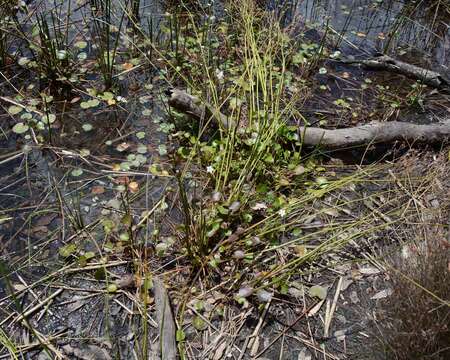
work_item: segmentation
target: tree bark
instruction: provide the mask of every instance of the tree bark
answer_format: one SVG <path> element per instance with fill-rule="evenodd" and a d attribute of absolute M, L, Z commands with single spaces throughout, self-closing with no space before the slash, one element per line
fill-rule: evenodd
<path fill-rule="evenodd" d="M 403 62 L 386 55 L 378 56 L 372 59 L 362 60 L 341 60 L 340 62 L 347 64 L 359 64 L 368 69 L 373 70 L 389 71 L 395 73 L 401 74 L 413 79 L 421 81 L 422 83 L 435 88 L 450 91 L 450 80 L 445 79 L 443 75 L 437 72 L 419 67 L 418 66 Z"/>
<path fill-rule="evenodd" d="M 373 122 L 366 125 L 341 129 L 327 129 L 312 127 L 300 127 L 299 130 L 304 145 L 309 146 L 321 146 L 327 149 L 335 149 L 366 145 L 378 143 L 388 143 L 396 141 L 405 141 L 411 144 L 420 143 L 437 143 L 447 141 L 450 137 L 450 118 L 441 123 L 421 125 L 395 121 L 389 122 Z M 177 89 L 170 92 L 169 104 L 176 109 L 180 111 L 193 116 L 197 120 L 201 119 L 205 111 L 211 114 L 212 119 L 220 126 L 229 129 L 233 124 L 225 115 L 213 110 L 211 105 L 201 105 L 199 99 L 181 90 Z"/>

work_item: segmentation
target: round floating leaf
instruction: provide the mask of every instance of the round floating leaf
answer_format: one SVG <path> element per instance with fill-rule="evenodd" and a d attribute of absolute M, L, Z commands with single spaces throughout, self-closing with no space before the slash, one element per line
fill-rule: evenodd
<path fill-rule="evenodd" d="M 55 122 L 56 118 L 57 117 L 53 114 L 47 114 L 43 115 L 41 119 L 42 119 L 43 122 L 47 124 L 49 123 L 51 124 Z"/>
<path fill-rule="evenodd" d="M 177 330 L 176 333 L 176 340 L 177 342 L 181 342 L 184 341 L 186 336 L 183 330 Z"/>
<path fill-rule="evenodd" d="M 147 153 L 148 149 L 146 145 L 140 144 L 137 148 L 137 152 L 140 154 L 144 154 Z"/>
<path fill-rule="evenodd" d="M 32 114 L 31 114 L 28 112 L 24 113 L 20 116 L 21 119 L 26 120 L 31 120 L 32 118 Z"/>
<path fill-rule="evenodd" d="M 93 125 L 89 123 L 86 123 L 82 125 L 83 130 L 86 132 L 88 132 L 92 130 L 93 129 Z"/>
<path fill-rule="evenodd" d="M 124 232 L 122 232 L 119 236 L 120 240 L 126 242 L 127 240 L 128 242 L 130 238 L 128 233 Z"/>
<path fill-rule="evenodd" d="M 13 126 L 12 131 L 17 134 L 21 134 L 25 133 L 29 129 L 28 125 L 21 122 L 18 123 Z"/>
<path fill-rule="evenodd" d="M 207 326 L 207 325 L 204 320 L 200 317 L 199 316 L 195 316 L 193 320 L 192 319 L 192 324 L 194 328 L 200 331 L 206 330 Z"/>
<path fill-rule="evenodd" d="M 67 58 L 68 56 L 68 55 L 67 51 L 63 50 L 58 50 L 56 55 L 59 60 L 63 60 Z"/>
<path fill-rule="evenodd" d="M 320 299 L 321 300 L 325 299 L 327 295 L 327 289 L 328 288 L 317 285 L 313 285 L 309 290 L 309 293 L 311 297 L 316 297 Z"/>
<path fill-rule="evenodd" d="M 112 100 L 114 98 L 114 94 L 110 92 L 104 92 L 102 96 L 100 97 L 104 100 Z"/>
<path fill-rule="evenodd" d="M 132 165 L 128 162 L 123 162 L 121 163 L 120 164 L 120 169 L 124 171 L 126 171 L 130 170 L 131 166 Z"/>
<path fill-rule="evenodd" d="M 20 111 L 21 113 L 23 109 L 22 107 L 13 105 L 8 108 L 8 112 L 12 115 L 15 115 L 20 113 Z"/>
<path fill-rule="evenodd" d="M 80 49 L 83 49 L 87 47 L 88 43 L 85 41 L 79 41 L 75 43 L 74 46 Z"/>
<path fill-rule="evenodd" d="M 107 290 L 109 293 L 113 293 L 117 292 L 118 288 L 116 284 L 109 284 L 107 288 Z"/>
<path fill-rule="evenodd" d="M 86 156 L 90 155 L 90 150 L 88 149 L 81 149 L 80 151 L 80 155 L 85 157 Z"/>
<path fill-rule="evenodd" d="M 167 154 L 167 149 L 165 145 L 163 144 L 162 144 L 158 146 L 158 150 L 160 155 L 163 156 Z"/>
<path fill-rule="evenodd" d="M 137 134 L 136 132 L 136 136 L 138 139 L 142 139 L 145 138 L 145 134 L 146 136 L 145 132 L 138 132 Z"/>
<path fill-rule="evenodd" d="M 25 57 L 21 57 L 20 59 L 19 57 L 18 64 L 21 66 L 23 66 L 29 63 L 30 61 L 31 60 Z"/>
<path fill-rule="evenodd" d="M 90 107 L 95 107 L 99 105 L 100 103 L 101 102 L 97 99 L 93 99 L 89 101 L 90 105 Z"/>
<path fill-rule="evenodd" d="M 75 244 L 67 244 L 59 249 L 59 253 L 61 257 L 67 258 L 68 257 L 77 251 L 77 248 Z"/>
<path fill-rule="evenodd" d="M 136 161 L 139 162 L 140 166 L 142 164 L 145 164 L 147 161 L 147 157 L 140 154 L 139 153 L 136 157 Z"/>
<path fill-rule="evenodd" d="M 73 170 L 72 169 L 71 175 L 75 177 L 77 177 L 83 174 L 83 170 L 81 168 L 77 168 Z"/>

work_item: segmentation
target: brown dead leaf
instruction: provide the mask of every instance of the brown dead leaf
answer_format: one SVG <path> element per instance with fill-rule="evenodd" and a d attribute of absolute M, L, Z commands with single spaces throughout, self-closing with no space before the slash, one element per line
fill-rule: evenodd
<path fill-rule="evenodd" d="M 115 178 L 114 182 L 117 184 L 126 185 L 130 183 L 130 180 L 128 176 L 120 176 L 116 178 Z"/>
<path fill-rule="evenodd" d="M 122 64 L 122 68 L 125 70 L 129 70 L 133 68 L 135 66 L 132 63 L 126 62 Z"/>
<path fill-rule="evenodd" d="M 130 192 L 134 193 L 138 192 L 139 188 L 139 184 L 135 181 L 133 181 L 128 184 L 128 188 L 130 191 Z"/>
<path fill-rule="evenodd" d="M 105 190 L 103 186 L 96 186 L 92 187 L 91 193 L 97 195 L 102 194 L 106 191 Z"/>
<path fill-rule="evenodd" d="M 126 143 L 127 142 L 123 142 L 118 145 L 117 144 L 116 150 L 120 152 L 122 152 L 126 150 L 130 147 L 130 144 Z"/>

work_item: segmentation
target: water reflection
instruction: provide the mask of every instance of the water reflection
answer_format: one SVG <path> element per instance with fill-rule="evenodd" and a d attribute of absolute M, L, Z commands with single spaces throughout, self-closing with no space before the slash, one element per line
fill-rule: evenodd
<path fill-rule="evenodd" d="M 449 24 L 450 16 L 450 5 L 443 2 L 432 8 L 429 2 L 422 1 L 416 2 L 392 0 L 293 0 L 281 1 L 272 1 L 272 4 L 277 4 L 277 10 L 284 9 L 284 22 L 303 22 L 323 30 L 328 22 L 330 31 L 336 35 L 335 46 L 344 49 L 346 53 L 360 53 L 372 54 L 376 52 L 383 52 L 400 54 L 405 51 L 418 53 L 427 58 L 433 65 L 446 68 L 450 62 L 450 28 Z"/>

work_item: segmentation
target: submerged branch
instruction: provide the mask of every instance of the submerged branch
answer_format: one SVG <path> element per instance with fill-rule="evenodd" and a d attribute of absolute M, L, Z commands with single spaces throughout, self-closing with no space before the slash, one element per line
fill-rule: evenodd
<path fill-rule="evenodd" d="M 439 89 L 445 89 L 450 91 L 450 80 L 445 79 L 443 75 L 437 72 L 404 62 L 395 59 L 387 55 L 381 55 L 371 59 L 361 60 L 341 60 L 340 62 L 347 64 L 358 64 L 370 70 L 387 71 L 404 75 L 410 78 L 421 81 L 424 84 Z"/>

